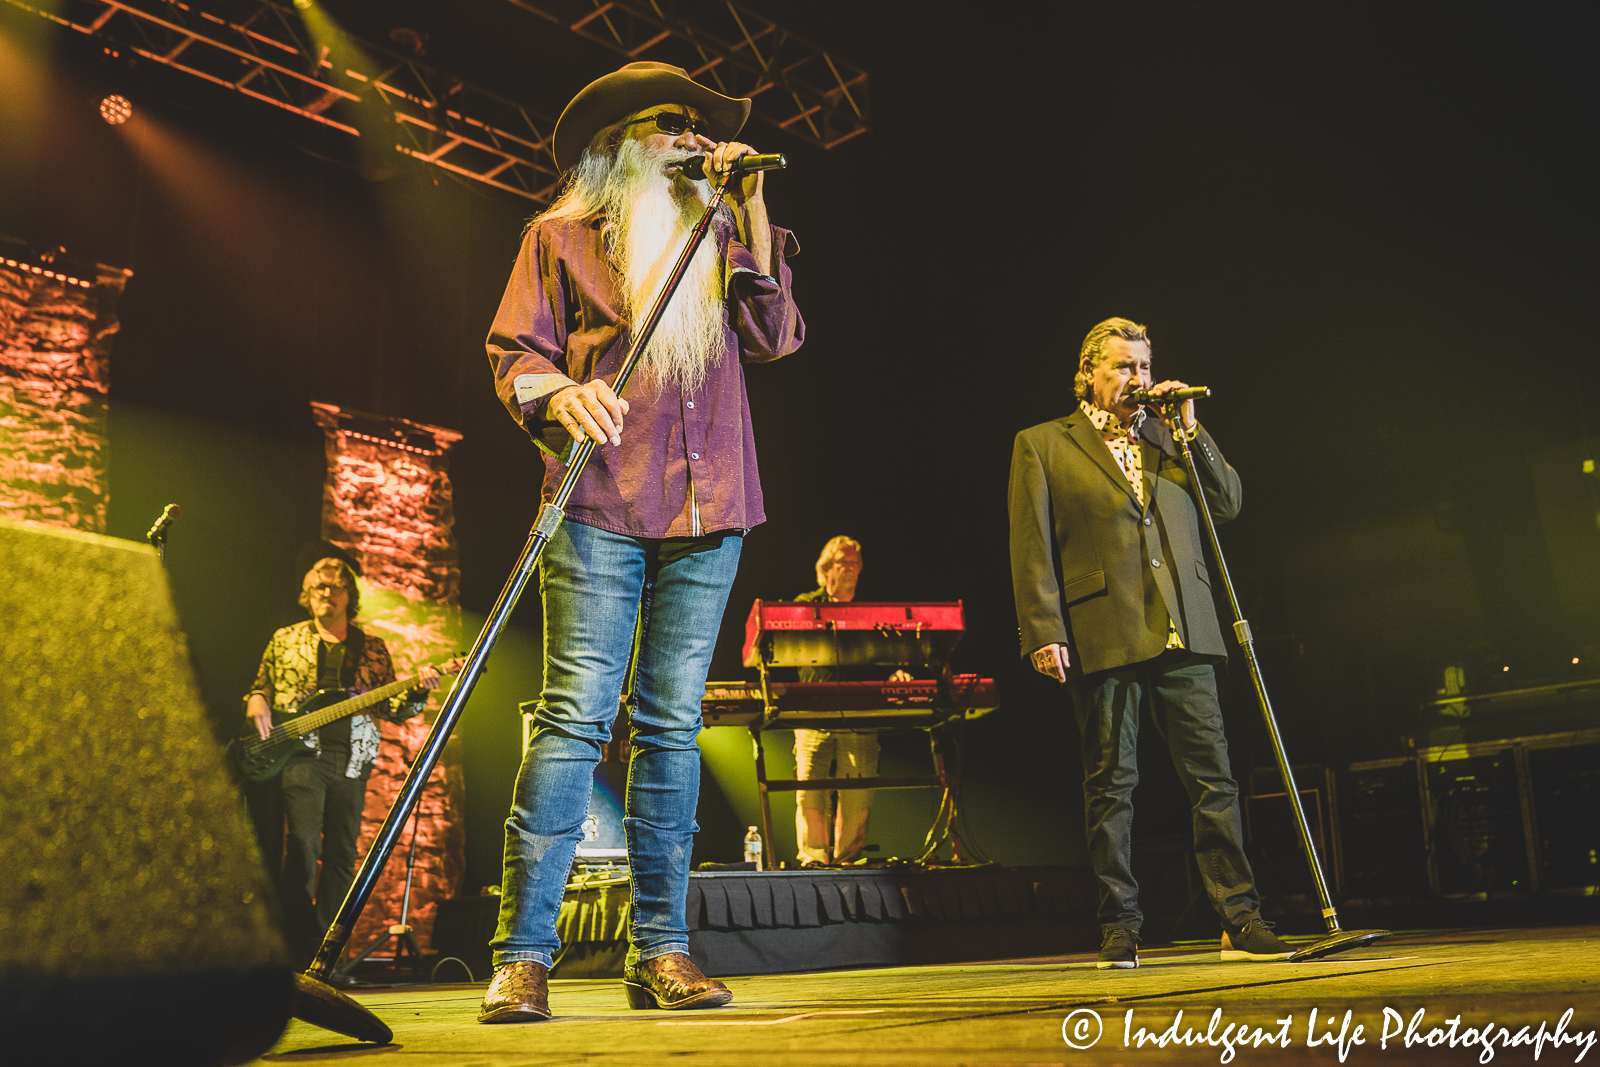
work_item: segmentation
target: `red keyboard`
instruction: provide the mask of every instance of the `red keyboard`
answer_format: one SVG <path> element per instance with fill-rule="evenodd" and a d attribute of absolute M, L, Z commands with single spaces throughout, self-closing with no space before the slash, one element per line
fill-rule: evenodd
<path fill-rule="evenodd" d="M 875 665 L 893 667 L 937 666 L 944 664 L 964 633 L 964 615 L 962 602 L 786 602 L 756 600 L 747 619 L 743 656 L 744 666 L 757 667 L 763 660 L 770 667 Z"/>

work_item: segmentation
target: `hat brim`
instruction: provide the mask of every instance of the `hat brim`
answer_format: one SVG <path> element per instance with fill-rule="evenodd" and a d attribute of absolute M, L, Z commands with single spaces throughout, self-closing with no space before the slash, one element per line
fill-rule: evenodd
<path fill-rule="evenodd" d="M 676 72 L 662 69 L 644 70 L 623 69 L 601 77 L 581 90 L 562 112 L 551 139 L 551 155 L 563 174 L 575 164 L 596 134 L 632 113 L 659 104 L 681 104 L 694 107 L 707 119 L 712 139 L 721 143 L 733 139 L 747 120 L 752 105 L 750 99 L 726 97 Z"/>
<path fill-rule="evenodd" d="M 324 540 L 317 540 L 305 544 L 297 554 L 295 562 L 295 574 L 297 579 L 301 579 L 311 570 L 314 565 L 324 559 L 333 558 L 347 563 L 358 577 L 363 575 L 363 567 L 354 554 L 343 548 Z"/>

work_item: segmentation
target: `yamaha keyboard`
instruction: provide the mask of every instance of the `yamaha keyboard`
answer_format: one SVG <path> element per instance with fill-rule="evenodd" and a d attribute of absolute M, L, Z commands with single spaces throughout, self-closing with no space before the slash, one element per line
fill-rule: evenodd
<path fill-rule="evenodd" d="M 859 681 L 796 683 L 769 683 L 776 712 L 765 728 L 790 729 L 866 729 L 926 727 L 954 719 L 979 717 L 997 709 L 999 702 L 995 680 L 974 675 L 956 675 L 951 679 L 949 703 L 940 703 L 937 680 L 898 682 Z M 760 682 L 709 682 L 701 705 L 705 726 L 755 726 L 763 723 L 765 707 Z"/>

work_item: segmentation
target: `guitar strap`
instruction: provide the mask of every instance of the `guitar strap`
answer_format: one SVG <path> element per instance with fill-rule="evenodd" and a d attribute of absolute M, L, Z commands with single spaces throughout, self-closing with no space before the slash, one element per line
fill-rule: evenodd
<path fill-rule="evenodd" d="M 355 684 L 356 674 L 364 655 L 365 637 L 364 632 L 352 624 L 348 629 L 345 644 L 346 648 L 340 681 L 340 688 L 351 689 Z"/>

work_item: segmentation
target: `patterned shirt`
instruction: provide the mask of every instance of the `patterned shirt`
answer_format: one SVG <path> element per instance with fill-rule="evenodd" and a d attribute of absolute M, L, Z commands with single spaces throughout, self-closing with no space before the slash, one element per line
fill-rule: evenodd
<path fill-rule="evenodd" d="M 1093 406 L 1086 400 L 1081 400 L 1080 407 L 1101 434 L 1115 460 L 1133 487 L 1142 508 L 1146 502 L 1146 490 L 1143 478 L 1142 452 L 1139 431 L 1148 414 L 1142 409 L 1136 413 L 1128 427 L 1122 427 L 1113 413 Z M 1166 647 L 1170 649 L 1185 647 L 1169 614 L 1169 632 Z M 1197 431 L 1185 429 L 1184 438 L 1191 440 Z"/>
<path fill-rule="evenodd" d="M 1139 431 L 1146 417 L 1146 412 L 1142 409 L 1136 413 L 1128 427 L 1121 427 L 1113 413 L 1093 406 L 1086 400 L 1081 400 L 1080 407 L 1100 433 L 1116 462 L 1131 484 L 1141 506 L 1145 505 L 1145 491 L 1142 468 L 1142 448 L 1140 442 Z"/>
<path fill-rule="evenodd" d="M 321 640 L 312 619 L 276 630 L 264 652 L 253 687 L 245 698 L 260 693 L 278 714 L 290 713 L 300 701 L 316 692 L 318 677 L 318 648 Z M 395 722 L 420 712 L 426 695 L 419 701 L 410 700 L 414 693 L 390 700 L 388 712 L 381 711 L 382 705 L 351 717 L 350 761 L 345 772 L 348 778 L 359 778 L 368 772 L 378 753 L 380 734 L 371 714 L 383 714 Z M 384 640 L 351 626 L 349 632 L 361 634 L 363 647 L 354 672 L 352 693 L 363 693 L 396 680 L 394 668 Z M 320 754 L 320 731 L 313 731 L 301 739 L 309 749 Z"/>

